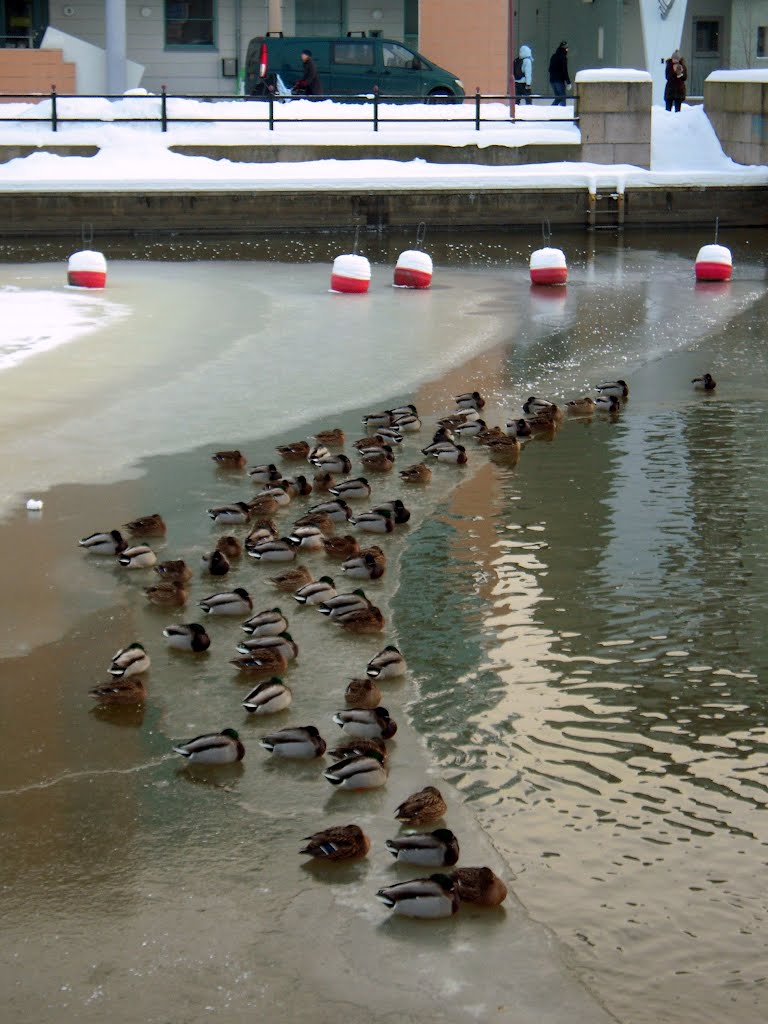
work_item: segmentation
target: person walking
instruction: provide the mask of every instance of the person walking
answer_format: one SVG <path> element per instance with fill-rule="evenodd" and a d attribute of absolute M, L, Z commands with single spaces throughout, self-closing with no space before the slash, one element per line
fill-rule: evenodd
<path fill-rule="evenodd" d="M 666 110 L 671 111 L 674 105 L 675 112 L 680 112 L 682 103 L 686 98 L 686 83 L 688 75 L 687 67 L 679 50 L 675 50 L 671 57 L 666 62 L 665 74 L 666 82 L 664 96 Z"/>
<path fill-rule="evenodd" d="M 303 77 L 296 85 L 301 88 L 302 94 L 311 97 L 318 97 L 322 96 L 322 86 L 312 54 L 311 50 L 306 49 L 301 52 L 301 58 L 303 65 Z"/>
<path fill-rule="evenodd" d="M 554 98 L 552 106 L 566 106 L 565 100 L 566 86 L 570 86 L 571 82 L 568 70 L 567 56 L 568 52 L 567 41 L 561 41 L 555 52 L 551 56 L 549 64 L 549 78 Z"/>
<path fill-rule="evenodd" d="M 521 100 L 524 98 L 527 105 L 532 105 L 532 100 L 531 96 L 532 88 L 532 73 L 533 63 L 532 52 L 529 46 L 525 45 L 521 45 L 519 49 L 519 55 L 514 62 L 514 69 L 515 90 L 517 98 Z"/>

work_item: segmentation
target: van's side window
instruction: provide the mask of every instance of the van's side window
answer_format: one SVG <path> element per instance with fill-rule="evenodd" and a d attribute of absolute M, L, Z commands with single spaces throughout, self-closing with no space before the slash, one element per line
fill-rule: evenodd
<path fill-rule="evenodd" d="M 332 44 L 332 60 L 334 64 L 372 66 L 374 62 L 374 44 L 363 41 L 344 41 Z"/>
<path fill-rule="evenodd" d="M 382 42 L 382 53 L 384 66 L 405 69 L 412 69 L 418 67 L 414 54 L 408 50 L 394 42 Z"/>

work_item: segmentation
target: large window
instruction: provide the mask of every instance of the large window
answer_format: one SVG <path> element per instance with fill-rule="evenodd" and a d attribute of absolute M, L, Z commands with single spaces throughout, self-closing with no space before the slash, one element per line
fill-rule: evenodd
<path fill-rule="evenodd" d="M 213 47 L 215 43 L 215 21 L 214 0 L 165 0 L 165 44 L 169 47 Z"/>
<path fill-rule="evenodd" d="M 759 26 L 757 29 L 756 52 L 756 56 L 759 58 L 764 58 L 768 57 L 768 26 Z"/>
<path fill-rule="evenodd" d="M 372 43 L 360 41 L 346 41 L 333 44 L 332 51 L 332 61 L 338 65 L 353 65 L 372 66 L 374 62 L 374 47 Z"/>

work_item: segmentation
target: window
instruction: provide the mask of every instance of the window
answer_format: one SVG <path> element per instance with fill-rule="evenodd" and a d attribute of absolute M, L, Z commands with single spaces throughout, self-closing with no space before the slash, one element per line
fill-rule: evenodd
<path fill-rule="evenodd" d="M 414 54 L 397 43 L 387 42 L 382 44 L 383 63 L 386 67 L 390 67 L 402 69 L 414 69 Z"/>
<path fill-rule="evenodd" d="M 169 47 L 213 47 L 215 43 L 214 22 L 214 0 L 185 0 L 181 2 L 174 0 L 165 0 L 165 45 Z"/>
<path fill-rule="evenodd" d="M 757 58 L 764 58 L 768 57 L 768 26 L 759 26 L 757 29 L 756 54 Z"/>
<path fill-rule="evenodd" d="M 694 22 L 694 52 L 698 55 L 719 55 L 720 51 L 720 20 L 698 20 Z"/>
<path fill-rule="evenodd" d="M 374 44 L 363 41 L 347 41 L 333 44 L 332 49 L 333 53 L 332 57 L 333 63 L 341 65 L 359 65 L 370 66 L 374 64 Z"/>

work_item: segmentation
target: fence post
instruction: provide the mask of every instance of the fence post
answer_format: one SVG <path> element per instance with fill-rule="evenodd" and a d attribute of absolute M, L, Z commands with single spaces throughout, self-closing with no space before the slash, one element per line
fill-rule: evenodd
<path fill-rule="evenodd" d="M 479 87 L 476 87 L 475 100 L 475 130 L 480 132 L 480 103 L 481 97 Z"/>
<path fill-rule="evenodd" d="M 272 131 L 274 130 L 274 95 L 271 89 L 268 93 L 268 106 L 269 126 L 269 130 Z"/>
<path fill-rule="evenodd" d="M 379 93 L 378 86 L 374 86 L 373 105 L 373 128 L 374 132 L 378 132 L 378 105 Z"/>
<path fill-rule="evenodd" d="M 167 102 L 166 87 L 164 83 L 161 87 L 161 130 L 163 133 L 167 132 Z"/>
<path fill-rule="evenodd" d="M 53 132 L 57 132 L 57 97 L 55 84 L 52 84 L 51 89 L 51 127 Z"/>

